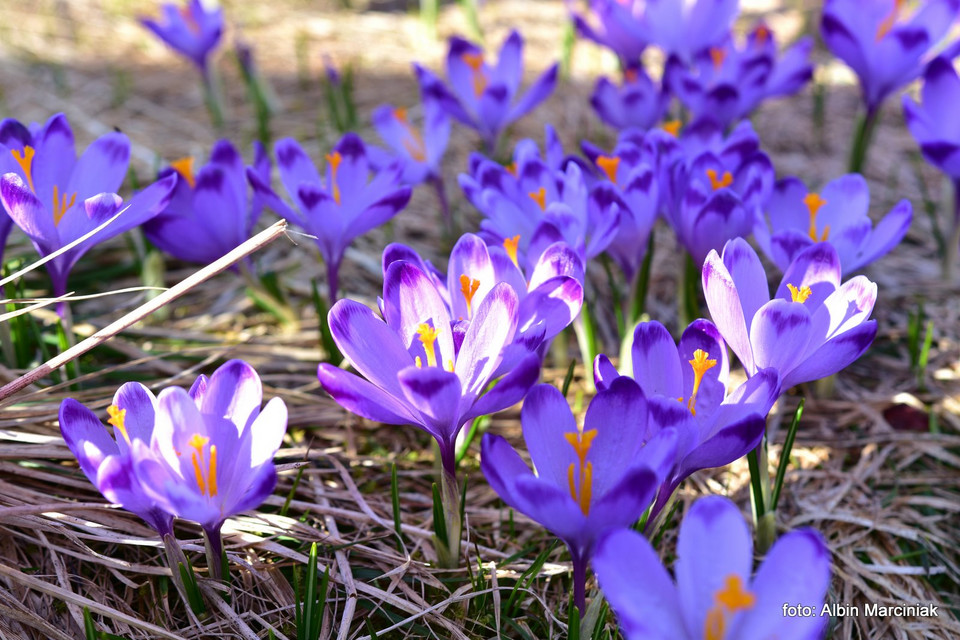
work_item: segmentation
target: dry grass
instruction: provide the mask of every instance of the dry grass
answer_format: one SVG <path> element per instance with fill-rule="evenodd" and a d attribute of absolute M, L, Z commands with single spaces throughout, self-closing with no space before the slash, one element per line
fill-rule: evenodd
<path fill-rule="evenodd" d="M 128 638 L 231 638 L 296 637 L 292 628 L 294 593 L 289 581 L 292 567 L 304 565 L 309 544 L 316 541 L 332 581 L 322 638 L 467 638 L 508 637 L 565 638 L 569 581 L 565 553 L 538 526 L 505 510 L 479 474 L 475 453 L 466 458 L 469 572 L 435 570 L 429 492 L 434 472 L 428 437 L 414 430 L 369 424 L 346 413 L 318 390 L 317 318 L 309 301 L 310 283 L 323 274 L 307 239 L 294 246 L 283 239 L 260 254 L 260 266 L 278 272 L 302 318 L 298 327 L 282 329 L 247 298 L 241 280 L 229 272 L 193 289 L 162 318 L 148 319 L 83 358 L 79 392 L 49 380 L 25 390 L 0 410 L 0 639 L 83 637 L 82 608 L 89 607 L 102 630 Z M 825 534 L 834 556 L 831 600 L 847 604 L 921 602 L 942 604 L 940 618 L 845 618 L 833 622 L 831 638 L 958 638 L 960 496 L 960 300 L 957 283 L 940 279 L 931 222 L 919 212 L 922 187 L 938 194 L 939 178 L 930 168 L 913 171 L 911 140 L 892 104 L 878 133 L 868 175 L 877 214 L 908 196 L 919 211 L 904 245 L 867 272 L 880 285 L 879 336 L 871 352 L 838 377 L 834 396 L 825 399 L 804 388 L 808 400 L 778 516 L 781 530 L 810 525 Z M 230 520 L 224 530 L 234 579 L 229 604 L 213 596 L 209 615 L 194 619 L 172 591 L 157 539 L 138 518 L 107 505 L 79 471 L 59 436 L 55 417 L 61 399 L 72 396 L 101 411 L 121 381 L 137 379 L 154 389 L 185 384 L 229 357 L 249 360 L 263 376 L 266 397 L 282 396 L 290 409 L 289 439 L 279 456 L 281 485 L 259 513 Z M 116 125 L 132 136 L 136 170 L 146 176 L 159 162 L 191 153 L 202 156 L 213 140 L 191 70 L 146 36 L 129 16 L 151 9 L 148 2 L 39 1 L 30 5 L 1 0 L 0 79 L 3 112 L 23 120 L 42 120 L 61 109 L 69 115 L 82 145 Z M 383 100 L 412 105 L 417 99 L 408 61 L 438 65 L 445 47 L 427 38 L 414 18 L 398 13 L 348 12 L 287 0 L 282 5 L 229 2 L 227 13 L 255 49 L 284 107 L 273 133 L 298 136 L 317 157 L 335 134 L 316 124 L 322 51 L 357 67 L 357 100 L 361 115 Z M 825 127 L 814 129 L 811 92 L 763 107 L 754 122 L 780 171 L 821 183 L 841 173 L 857 100 L 842 71 L 830 67 Z M 384 242 L 396 237 L 441 263 L 445 250 L 429 194 L 419 193 L 391 230 L 375 231 L 355 244 L 343 272 L 345 294 L 371 302 L 380 288 L 379 254 Z M 582 137 L 611 140 L 585 107 L 592 77 L 611 62 L 586 44 L 577 46 L 572 77 L 544 107 L 519 125 L 513 135 L 540 137 L 544 121 L 554 123 L 569 146 Z M 491 44 L 516 24 L 528 38 L 527 59 L 536 71 L 558 56 L 563 13 L 561 2 L 489 2 L 480 15 Z M 101 269 L 111 269 L 110 289 L 141 284 L 122 241 L 85 259 L 72 282 L 81 294 L 102 290 Z M 666 232 L 659 228 L 650 311 L 653 318 L 675 324 L 675 279 L 681 268 Z M 743 463 L 695 476 L 681 489 L 681 510 L 704 493 L 726 493 L 748 508 L 747 469 Z M 920 299 L 937 327 L 923 390 L 909 369 L 905 326 Z M 141 294 L 123 294 L 110 300 L 74 303 L 78 335 L 85 338 L 143 300 Z M 244 145 L 252 138 L 253 122 L 231 64 L 221 59 L 230 110 L 228 134 Z M 403 534 L 398 550 L 390 501 L 390 462 L 398 465 Z M 449 156 L 448 187 L 476 141 L 458 129 Z M 538 554 L 549 551 L 545 565 L 508 611 L 512 587 Z M 516 411 L 494 416 L 490 428 L 521 445 Z M 803 15 L 783 8 L 770 17 L 779 33 L 796 34 Z M 203 564 L 198 528 L 178 524 L 187 553 Z M 464 29 L 459 11 L 449 6 L 441 15 L 441 34 Z M 171 285 L 194 271 L 171 263 L 166 276 Z M 22 238 L 16 238 L 6 257 L 31 255 Z M 298 72 L 297 41 L 307 43 L 307 62 Z M 459 216 L 476 221 L 461 198 L 454 200 Z M 27 288 L 44 294 L 43 278 L 31 277 Z M 788 416 L 797 399 L 789 396 L 779 409 Z M 662 540 L 666 555 L 672 550 L 674 528 Z M 0 368 L 5 382 L 21 372 Z M 544 379 L 556 381 L 563 371 L 549 370 Z M 221 587 L 201 581 L 208 596 Z M 937 418 L 938 430 L 928 428 L 928 413 Z"/>

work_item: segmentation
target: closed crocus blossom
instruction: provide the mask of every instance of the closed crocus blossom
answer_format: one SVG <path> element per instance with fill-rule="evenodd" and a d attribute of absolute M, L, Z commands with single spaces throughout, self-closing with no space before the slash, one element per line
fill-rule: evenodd
<path fill-rule="evenodd" d="M 903 108 L 907 127 L 917 142 L 925 159 L 955 181 L 960 180 L 960 121 L 956 117 L 956 105 L 960 104 L 960 79 L 950 60 L 944 57 L 938 57 L 927 66 L 921 91 L 921 102 L 917 102 L 908 95 L 903 95 Z"/>
<path fill-rule="evenodd" d="M 585 16 L 573 11 L 572 18 L 579 35 L 607 48 L 617 55 L 624 65 L 636 64 L 649 43 L 650 35 L 642 22 L 645 0 L 590 0 L 589 5 L 590 12 Z"/>
<path fill-rule="evenodd" d="M 59 113 L 41 127 L 28 128 L 15 121 L 5 121 L 2 127 L 6 136 L 5 146 L 17 165 L 16 172 L 4 174 L 0 180 L 0 200 L 10 217 L 28 236 L 41 256 L 46 256 L 79 239 L 120 213 L 116 219 L 97 233 L 46 263 L 55 296 L 66 294 L 68 273 L 80 257 L 94 245 L 118 235 L 149 220 L 166 206 L 178 178 L 172 175 L 162 179 L 138 193 L 127 204 L 116 194 L 126 174 L 129 160 L 129 140 L 121 133 L 109 133 L 97 139 L 77 159 L 72 131 L 65 117 Z"/>
<path fill-rule="evenodd" d="M 562 242 L 547 248 L 531 271 L 529 279 L 503 247 L 488 247 L 478 235 L 465 234 L 458 240 L 451 253 L 445 278 L 410 248 L 399 244 L 388 245 L 383 254 L 383 272 L 389 271 L 390 265 L 399 261 L 406 261 L 416 266 L 434 281 L 455 322 L 469 322 L 485 298 L 493 292 L 498 283 L 507 282 L 518 295 L 517 331 L 502 360 L 500 370 L 508 371 L 530 352 L 537 352 L 542 356 L 548 343 L 579 314 L 583 299 L 583 269 L 575 252 Z"/>
<path fill-rule="evenodd" d="M 221 555 L 220 529 L 227 518 L 257 507 L 273 492 L 277 479 L 273 458 L 280 445 L 287 426 L 287 410 L 281 398 L 273 398 L 261 411 L 262 387 L 256 371 L 244 361 L 232 360 L 220 366 L 210 377 L 200 376 L 189 392 L 179 387 L 166 388 L 156 397 L 153 433 L 148 442 L 134 440 L 133 452 L 137 477 L 158 505 L 178 517 L 199 523 L 205 532 L 216 574 Z"/>
<path fill-rule="evenodd" d="M 400 187 L 400 168 L 395 165 L 375 173 L 371 179 L 365 144 L 356 134 L 347 133 L 327 156 L 324 178 L 299 144 L 291 138 L 281 139 L 274 147 L 281 180 L 295 207 L 289 206 L 274 192 L 269 183 L 254 170 L 248 168 L 247 177 L 266 205 L 316 238 L 317 245 L 326 265 L 330 301 L 338 296 L 339 267 L 346 249 L 356 237 L 388 221 L 407 205 L 411 195 L 410 187 Z"/>
<path fill-rule="evenodd" d="M 669 103 L 669 94 L 650 78 L 641 65 L 635 65 L 624 69 L 622 82 L 618 85 L 604 76 L 599 79 L 590 98 L 590 103 L 600 120 L 617 130 L 632 129 L 646 130 L 652 127 L 661 120 Z"/>
<path fill-rule="evenodd" d="M 530 111 L 546 99 L 553 91 L 557 82 L 558 65 L 554 62 L 522 96 L 518 95 L 523 72 L 523 39 L 519 32 L 513 30 L 502 45 L 496 65 L 488 64 L 482 47 L 458 37 L 451 38 L 446 63 L 448 87 L 429 71 L 419 66 L 414 66 L 421 84 L 426 82 L 440 89 L 441 103 L 451 117 L 478 132 L 486 144 L 488 152 L 493 153 L 500 135 L 507 126 Z"/>
<path fill-rule="evenodd" d="M 158 505 L 146 491 L 134 471 L 133 446 L 134 441 L 149 443 L 153 435 L 156 411 L 156 398 L 148 389 L 139 383 L 130 382 L 120 386 L 106 412 L 107 423 L 113 427 L 113 436 L 93 411 L 71 398 L 62 401 L 59 412 L 59 420 L 61 433 L 68 447 L 77 459 L 84 473 L 109 502 L 122 506 L 141 517 L 163 537 L 173 535 L 173 514 Z"/>
<path fill-rule="evenodd" d="M 780 375 L 782 389 L 837 373 L 860 357 L 872 343 L 877 331 L 877 321 L 868 320 L 876 300 L 877 287 L 864 276 L 857 276 L 841 284 L 841 264 L 836 251 L 829 243 L 817 243 L 800 252 L 785 273 L 773 299 L 768 294 L 765 272 L 756 253 L 742 238 L 727 243 L 721 256 L 712 250 L 703 266 L 702 280 L 705 297 L 712 318 L 726 342 L 736 354 L 750 377 L 762 369 L 774 368 Z"/>
<path fill-rule="evenodd" d="M 798 178 L 789 177 L 779 181 L 776 185 L 766 208 L 766 220 L 760 221 L 754 230 L 754 235 L 763 250 L 781 270 L 785 271 L 801 251 L 818 242 L 827 242 L 835 248 L 839 257 L 842 273 L 851 273 L 882 257 L 900 242 L 908 230 L 912 219 L 912 204 L 904 198 L 875 227 L 869 216 L 869 189 L 865 179 L 860 174 L 849 174 L 827 183 L 819 193 L 810 191 Z"/>
<path fill-rule="evenodd" d="M 874 114 L 887 96 L 903 87 L 921 74 L 924 66 L 933 57 L 932 51 L 948 33 L 960 10 L 960 0 L 925 0 L 918 3 L 915 10 L 908 7 L 904 0 L 826 0 L 821 23 L 821 34 L 826 45 L 831 52 L 852 68 L 860 82 L 862 98 L 868 114 Z"/>
<path fill-rule="evenodd" d="M 172 49 L 189 59 L 205 77 L 209 72 L 209 57 L 220 41 L 224 27 L 223 10 L 219 6 L 208 10 L 200 0 L 188 0 L 187 4 L 179 7 L 172 3 L 163 3 L 162 8 L 162 20 L 140 18 L 141 23 L 156 35 Z"/>
<path fill-rule="evenodd" d="M 504 438 L 486 433 L 482 441 L 481 467 L 490 485 L 508 505 L 538 522 L 565 542 L 571 553 L 574 576 L 574 601 L 582 613 L 585 607 L 586 569 L 599 536 L 606 531 L 633 525 L 653 501 L 675 455 L 676 432 L 672 430 L 652 431 L 648 422 L 646 399 L 635 381 L 621 377 L 592 399 L 580 428 L 561 392 L 549 385 L 540 385 L 531 391 L 524 403 L 521 414 L 524 439 L 537 472 L 532 471 Z"/>
<path fill-rule="evenodd" d="M 725 126 L 748 116 L 765 99 L 794 94 L 812 77 L 813 67 L 809 57 L 814 44 L 811 38 L 803 38 L 779 56 L 773 34 L 765 24 L 759 24 L 749 35 L 744 43 L 738 47 L 730 36 L 723 42 L 697 53 L 690 67 L 675 55 L 668 60 L 664 73 L 664 83 L 690 111 L 693 116 L 709 115 Z"/>
<path fill-rule="evenodd" d="M 613 531 L 599 541 L 593 564 L 602 592 L 616 615 L 626 640 L 752 640 L 764 638 L 783 640 L 816 640 L 822 637 L 827 616 L 785 617 L 784 603 L 820 612 L 830 581 L 830 555 L 822 536 L 812 529 L 801 529 L 784 534 L 773 546 L 752 578 L 753 546 L 749 528 L 733 501 L 720 496 L 707 496 L 695 502 L 681 524 L 677 544 L 677 556 L 673 580 L 651 545 L 643 536 L 628 530 Z"/>
<path fill-rule="evenodd" d="M 170 201 L 161 213 L 144 225 L 145 234 L 150 241 L 163 251 L 181 260 L 206 264 L 218 259 L 250 238 L 262 210 L 261 197 L 250 197 L 243 159 L 237 149 L 226 139 L 215 144 L 211 151 L 209 163 L 194 175 L 192 158 L 184 158 L 171 163 L 171 167 L 160 172 L 160 178 L 176 173 L 179 179 Z M 268 182 L 270 175 L 270 161 L 262 145 L 255 141 L 255 160 L 252 169 L 263 182 Z"/>
<path fill-rule="evenodd" d="M 647 522 L 653 524 L 680 483 L 697 470 L 721 467 L 740 459 L 759 444 L 764 434 L 766 416 L 780 394 L 779 376 L 774 369 L 761 370 L 727 394 L 729 367 L 726 345 L 717 328 L 709 320 L 699 319 L 688 325 L 677 345 L 664 325 L 657 322 L 640 323 L 635 327 L 632 345 L 632 376 L 646 396 L 650 414 L 650 422 L 654 430 L 675 428 L 678 434 L 676 456 Z M 607 358 L 600 354 L 595 363 L 595 378 L 598 390 L 608 388 L 620 375 Z"/>

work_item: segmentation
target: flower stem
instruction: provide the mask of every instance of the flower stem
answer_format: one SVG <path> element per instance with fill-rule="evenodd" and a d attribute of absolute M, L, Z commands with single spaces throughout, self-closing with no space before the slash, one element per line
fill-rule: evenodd
<path fill-rule="evenodd" d="M 326 261 L 328 290 L 328 300 L 330 307 L 337 301 L 339 281 L 339 262 L 330 260 Z"/>
<path fill-rule="evenodd" d="M 444 467 L 441 473 L 441 487 L 440 496 L 443 508 L 443 515 L 445 522 L 446 540 L 438 540 L 438 559 L 441 565 L 447 568 L 457 568 L 459 564 L 459 558 L 461 531 L 462 525 L 460 509 L 460 490 L 453 466 L 455 466 L 454 453 L 454 446 L 442 447 L 444 462 Z"/>
<path fill-rule="evenodd" d="M 944 249 L 943 257 L 942 270 L 943 279 L 949 282 L 953 281 L 956 277 L 956 270 L 958 258 L 958 251 L 960 251 L 960 179 L 953 179 L 953 217 Z"/>
<path fill-rule="evenodd" d="M 221 97 L 215 75 L 211 69 L 205 69 L 202 74 L 202 86 L 204 97 L 204 102 L 211 118 L 211 122 L 215 130 L 219 132 L 223 129 L 224 123 L 224 115 Z"/>
<path fill-rule="evenodd" d="M 868 150 L 871 143 L 875 129 L 879 119 L 879 111 L 875 108 L 870 108 L 860 119 L 856 128 L 850 154 L 848 169 L 849 173 L 862 173 L 865 167 Z"/>
<path fill-rule="evenodd" d="M 587 564 L 586 558 L 581 553 L 572 553 L 573 576 L 574 592 L 574 602 L 582 618 L 586 611 L 585 594 L 585 588 Z"/>
<path fill-rule="evenodd" d="M 222 522 L 212 528 L 203 527 L 206 555 L 210 577 L 216 580 L 221 580 L 224 574 L 225 568 L 222 563 L 223 553 L 222 541 L 220 530 Z"/>
<path fill-rule="evenodd" d="M 700 317 L 699 294 L 698 284 L 701 277 L 701 272 L 690 255 L 686 254 L 685 258 L 684 275 L 679 284 L 680 291 L 678 297 L 679 308 L 678 313 L 678 331 L 682 332 L 691 322 Z"/>

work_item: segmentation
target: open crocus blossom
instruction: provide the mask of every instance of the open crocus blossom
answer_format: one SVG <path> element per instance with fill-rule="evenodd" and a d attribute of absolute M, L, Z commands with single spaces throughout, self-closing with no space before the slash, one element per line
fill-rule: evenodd
<path fill-rule="evenodd" d="M 283 399 L 273 398 L 261 411 L 262 387 L 256 371 L 244 361 L 231 360 L 219 367 L 210 377 L 200 376 L 189 391 L 179 387 L 166 388 L 155 398 L 143 396 L 126 408 L 127 414 L 143 418 L 149 410 L 154 422 L 149 442 L 137 438 L 133 442 L 134 469 L 140 482 L 155 502 L 165 511 L 200 524 L 206 535 L 210 560 L 217 576 L 221 555 L 220 529 L 227 518 L 258 506 L 273 492 L 277 478 L 273 459 L 286 431 L 287 412 Z"/>
<path fill-rule="evenodd" d="M 156 35 L 172 49 L 189 59 L 206 78 L 209 72 L 209 56 L 219 43 L 224 29 L 223 8 L 217 7 L 208 10 L 200 0 L 188 0 L 186 5 L 179 7 L 171 3 L 163 3 L 162 8 L 163 15 L 160 21 L 148 18 L 141 18 L 140 23 Z"/>
<path fill-rule="evenodd" d="M 726 342 L 738 357 L 750 377 L 769 367 L 779 371 L 782 389 L 837 373 L 860 357 L 872 343 L 877 331 L 877 321 L 868 320 L 876 300 L 877 286 L 864 276 L 857 276 L 841 284 L 841 264 L 836 250 L 828 243 L 817 243 L 801 251 L 786 271 L 773 299 L 769 298 L 765 271 L 756 253 L 741 237 L 727 243 L 721 256 L 712 250 L 703 265 L 702 282 L 706 301 L 712 318 Z"/>
<path fill-rule="evenodd" d="M 947 34 L 960 12 L 960 0 L 924 0 L 912 11 L 904 0 L 826 0 L 821 23 L 821 34 L 828 49 L 849 66 L 859 78 L 862 96 L 868 115 L 874 114 L 886 97 L 918 77 L 932 56 L 931 52 Z"/>
<path fill-rule="evenodd" d="M 618 130 L 631 129 L 647 130 L 654 126 L 663 116 L 669 103 L 669 95 L 656 83 L 649 76 L 640 64 L 624 68 L 622 84 L 618 85 L 606 77 L 601 77 L 597 82 L 589 102 L 600 119 L 608 125 Z"/>
<path fill-rule="evenodd" d="M 478 235 L 464 233 L 451 251 L 446 278 L 437 272 L 412 249 L 400 244 L 388 245 L 383 254 L 383 271 L 388 273 L 391 263 L 408 260 L 434 281 L 452 317 L 459 323 L 472 320 L 474 312 L 493 291 L 498 283 L 506 282 L 515 290 L 519 300 L 517 332 L 504 354 L 499 370 L 508 371 L 530 352 L 544 353 L 551 340 L 579 314 L 583 300 L 583 268 L 575 252 L 564 243 L 558 242 L 546 249 L 527 278 L 515 260 L 517 256 L 498 246 L 488 247 Z"/>
<path fill-rule="evenodd" d="M 869 190 L 866 180 L 859 174 L 848 174 L 826 184 L 820 193 L 810 192 L 799 178 L 789 177 L 778 181 L 766 207 L 767 219 L 759 221 L 754 229 L 754 236 L 762 249 L 782 271 L 786 270 L 802 250 L 818 242 L 827 242 L 835 248 L 840 260 L 842 273 L 851 273 L 882 257 L 900 242 L 908 230 L 912 219 L 912 206 L 908 199 L 902 200 L 874 227 L 869 215 Z"/>
<path fill-rule="evenodd" d="M 599 540 L 593 564 L 602 592 L 614 611 L 626 640 L 751 640 L 770 637 L 780 640 L 816 640 L 822 636 L 828 616 L 785 617 L 784 604 L 820 612 L 830 581 L 830 553 L 820 534 L 809 528 L 789 532 L 776 541 L 752 579 L 753 547 L 750 530 L 734 503 L 722 496 L 707 496 L 695 502 L 680 525 L 673 582 L 657 552 L 643 536 L 628 530 L 613 531 Z"/>
<path fill-rule="evenodd" d="M 161 171 L 159 175 L 160 179 L 175 173 L 180 178 L 169 202 L 163 211 L 144 225 L 144 231 L 148 239 L 163 251 L 181 260 L 206 264 L 218 259 L 250 238 L 262 210 L 261 197 L 250 198 L 245 168 L 240 153 L 227 139 L 215 143 L 208 163 L 195 175 L 193 171 L 193 159 L 188 157 L 173 162 L 170 167 Z M 255 158 L 252 170 L 266 183 L 270 177 L 270 161 L 262 145 L 255 141 Z"/>
<path fill-rule="evenodd" d="M 275 146 L 276 159 L 281 179 L 289 196 L 295 204 L 294 208 L 285 203 L 273 190 L 269 182 L 253 169 L 247 171 L 248 179 L 265 204 L 283 217 L 315 237 L 318 248 L 326 264 L 330 301 L 337 299 L 339 267 L 346 249 L 356 237 L 388 221 L 407 205 L 411 195 L 411 188 L 399 186 L 401 169 L 395 164 L 370 176 L 365 144 L 355 133 L 345 134 L 326 157 L 325 179 L 299 144 L 291 138 L 280 139 Z"/>
<path fill-rule="evenodd" d="M 730 36 L 724 42 L 697 53 L 690 67 L 675 55 L 668 60 L 664 73 L 664 83 L 690 111 L 694 118 L 708 114 L 725 126 L 748 116 L 765 99 L 794 94 L 812 77 L 813 67 L 809 57 L 814 44 L 810 37 L 800 39 L 779 57 L 776 42 L 770 29 L 761 23 L 748 36 L 742 46 L 737 46 Z"/>
<path fill-rule="evenodd" d="M 635 328 L 632 344 L 632 376 L 646 396 L 653 430 L 675 428 L 678 434 L 676 456 L 648 520 L 652 525 L 682 481 L 698 470 L 725 466 L 741 458 L 758 445 L 765 431 L 765 418 L 780 394 L 779 375 L 772 369 L 761 370 L 727 395 L 729 367 L 726 345 L 716 327 L 709 320 L 699 319 L 688 325 L 677 345 L 663 324 L 656 322 L 639 323 Z M 597 389 L 607 389 L 621 375 L 602 353 L 594 363 Z"/>
<path fill-rule="evenodd" d="M 524 402 L 521 417 L 524 439 L 537 473 L 532 471 L 503 437 L 485 433 L 482 442 L 481 467 L 490 485 L 508 505 L 538 522 L 566 543 L 571 553 L 574 576 L 574 601 L 582 613 L 585 607 L 586 569 L 599 536 L 607 530 L 632 526 L 650 505 L 674 458 L 677 433 L 671 429 L 652 433 L 647 417 L 648 409 L 643 393 L 634 381 L 624 376 L 593 397 L 580 428 L 561 392 L 549 385 L 540 385 L 532 390 Z"/>
<path fill-rule="evenodd" d="M 125 204 L 116 193 L 126 175 L 129 158 L 129 140 L 122 133 L 109 133 L 95 140 L 80 157 L 75 156 L 73 133 L 64 115 L 54 115 L 43 127 L 35 127 L 33 132 L 16 121 L 6 120 L 1 127 L 7 136 L 4 144 L 17 165 L 17 172 L 4 174 L 0 180 L 0 200 L 10 217 L 28 236 L 41 256 L 46 256 L 79 239 L 115 216 L 115 220 L 98 232 L 47 263 L 54 296 L 66 294 L 68 273 L 80 257 L 94 245 L 118 235 L 149 220 L 166 206 L 177 180 L 176 176 L 169 176 L 144 189 Z"/>
<path fill-rule="evenodd" d="M 913 98 L 907 95 L 903 95 L 903 108 L 907 127 L 917 142 L 925 159 L 955 181 L 960 180 L 960 121 L 956 117 L 956 105 L 960 104 L 960 79 L 951 61 L 944 57 L 938 57 L 927 66 L 921 91 L 921 103 L 917 103 Z"/>
<path fill-rule="evenodd" d="M 83 472 L 109 502 L 122 506 L 141 517 L 163 537 L 173 534 L 173 513 L 159 507 L 146 491 L 134 471 L 133 441 L 149 443 L 153 435 L 157 405 L 155 396 L 141 383 L 129 382 L 120 387 L 107 410 L 108 422 L 113 428 L 113 437 L 95 413 L 74 399 L 68 398 L 61 403 L 59 414 L 60 431 L 68 447 L 77 459 Z"/>
<path fill-rule="evenodd" d="M 414 67 L 421 82 L 440 88 L 441 103 L 450 116 L 478 132 L 484 141 L 489 153 L 494 153 L 499 136 L 508 125 L 533 109 L 553 93 L 557 80 L 558 66 L 555 62 L 540 76 L 522 97 L 517 98 L 523 72 L 522 56 L 523 40 L 518 31 L 512 31 L 501 47 L 496 67 L 486 61 L 483 49 L 477 45 L 459 37 L 451 38 L 446 63 L 447 78 L 450 84 L 449 89 L 429 71 L 418 65 Z"/>

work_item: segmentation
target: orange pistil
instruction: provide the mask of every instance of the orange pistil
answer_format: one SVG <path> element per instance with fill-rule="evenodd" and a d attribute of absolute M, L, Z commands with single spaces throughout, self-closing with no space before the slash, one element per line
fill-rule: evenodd
<path fill-rule="evenodd" d="M 822 235 L 818 238 L 816 226 L 816 217 L 820 209 L 827 202 L 816 193 L 808 193 L 803 200 L 808 209 L 810 217 L 809 237 L 815 242 L 822 242 L 827 240 L 829 233 L 829 225 L 825 226 Z"/>
<path fill-rule="evenodd" d="M 472 77 L 474 93 L 478 97 L 482 95 L 487 86 L 487 79 L 483 69 L 484 61 L 483 53 L 477 53 L 468 53 L 462 54 L 461 58 L 472 71 Z"/>
<path fill-rule="evenodd" d="M 893 28 L 897 21 L 905 3 L 905 0 L 894 0 L 894 5 L 890 13 L 883 19 L 878 28 L 876 34 L 876 40 L 879 41 L 883 39 Z"/>
<path fill-rule="evenodd" d="M 722 66 L 725 60 L 727 53 L 725 50 L 717 47 L 712 47 L 709 51 L 710 56 L 715 70 L 719 70 Z"/>
<path fill-rule="evenodd" d="M 714 595 L 714 605 L 708 612 L 705 622 L 704 636 L 705 640 L 723 640 L 725 636 L 728 617 L 740 611 L 751 609 L 756 603 L 756 595 L 744 588 L 742 580 L 737 574 L 731 574 L 726 577 L 723 588 L 719 589 Z"/>
<path fill-rule="evenodd" d="M 540 187 L 538 191 L 534 192 L 529 192 L 528 196 L 538 204 L 539 208 L 543 211 L 546 207 L 546 192 L 544 187 Z"/>
<path fill-rule="evenodd" d="M 520 235 L 516 235 L 511 238 L 504 239 L 503 246 L 514 265 L 519 268 L 518 259 L 518 248 L 520 237 Z"/>
<path fill-rule="evenodd" d="M 214 444 L 210 446 L 209 463 L 205 477 L 203 471 L 203 449 L 208 443 L 210 439 L 195 433 L 188 442 L 188 445 L 195 450 L 191 455 L 196 481 L 202 495 L 216 496 L 218 491 L 216 478 L 217 468 L 217 448 Z"/>
<path fill-rule="evenodd" d="M 792 302 L 804 303 L 812 293 L 810 287 L 805 285 L 798 288 L 792 284 L 788 283 L 787 287 L 791 294 Z"/>
<path fill-rule="evenodd" d="M 22 153 L 16 149 L 11 150 L 11 154 L 23 171 L 31 191 L 35 192 L 32 176 L 32 164 L 35 154 L 35 150 L 30 146 L 25 146 Z"/>
<path fill-rule="evenodd" d="M 54 185 L 53 190 L 53 202 L 54 208 L 53 217 L 55 226 L 58 226 L 65 213 L 75 204 L 77 194 L 75 192 L 68 198 L 67 194 L 63 194 L 61 200 L 57 185 Z"/>
<path fill-rule="evenodd" d="M 694 358 L 688 361 L 692 368 L 695 376 L 691 395 L 687 405 L 692 415 L 696 415 L 695 405 L 699 387 L 706 372 L 718 364 L 716 359 L 708 359 L 708 352 L 697 348 L 694 353 Z"/>
<path fill-rule="evenodd" d="M 624 83 L 634 83 L 639 79 L 639 74 L 637 70 L 633 68 L 629 68 L 623 71 L 624 79 Z"/>
<path fill-rule="evenodd" d="M 580 431 L 564 433 L 564 437 L 574 449 L 578 459 L 578 463 L 571 463 L 568 468 L 568 477 L 570 494 L 580 507 L 583 514 L 588 516 L 592 493 L 592 462 L 587 462 L 586 458 L 593 441 L 597 434 L 595 428 L 585 432 Z"/>
<path fill-rule="evenodd" d="M 200 25 L 190 9 L 189 5 L 181 7 L 180 14 L 189 30 L 198 36 L 201 32 Z"/>
<path fill-rule="evenodd" d="M 770 39 L 770 31 L 768 27 L 763 24 L 759 24 L 756 28 L 754 33 L 755 43 L 762 46 Z"/>
<path fill-rule="evenodd" d="M 324 156 L 330 167 L 331 175 L 332 194 L 335 201 L 338 205 L 341 203 L 340 189 L 337 183 L 337 172 L 342 160 L 341 154 L 337 151 L 333 151 L 333 152 Z"/>
<path fill-rule="evenodd" d="M 125 427 L 125 421 L 126 409 L 121 409 L 116 405 L 113 404 L 107 407 L 107 412 L 109 417 L 108 424 L 114 426 L 115 430 L 119 432 L 129 445 L 131 442 Z"/>
<path fill-rule="evenodd" d="M 676 138 L 679 134 L 682 125 L 682 121 L 677 119 L 663 122 L 662 129 L 672 136 Z"/>
<path fill-rule="evenodd" d="M 196 185 L 193 167 L 194 165 L 194 161 L 193 157 L 183 157 L 170 163 L 170 165 L 187 183 L 192 190 Z"/>
<path fill-rule="evenodd" d="M 418 162 L 424 162 L 426 159 L 426 153 L 424 141 L 420 134 L 409 122 L 407 118 L 406 109 L 398 108 L 393 111 L 393 116 L 405 130 L 409 137 L 403 140 L 403 146 L 414 160 Z"/>
<path fill-rule="evenodd" d="M 461 291 L 466 302 L 468 317 L 472 316 L 472 301 L 480 285 L 480 280 L 472 279 L 464 273 L 460 277 Z"/>
<path fill-rule="evenodd" d="M 712 169 L 707 169 L 706 172 L 709 179 L 710 179 L 711 185 L 714 191 L 719 190 L 717 189 L 728 187 L 733 181 L 732 175 L 729 171 L 725 171 L 718 179 L 718 174 L 716 170 Z"/>
<path fill-rule="evenodd" d="M 610 181 L 616 184 L 616 177 L 620 161 L 619 157 L 598 156 L 596 162 L 596 163 L 604 172 Z"/>
<path fill-rule="evenodd" d="M 423 323 L 418 326 L 417 332 L 417 336 L 424 348 L 427 360 L 427 365 L 433 367 L 437 366 L 437 359 L 435 345 L 439 330 L 432 327 L 429 324 Z M 416 359 L 418 368 L 422 366 L 419 356 Z"/>

